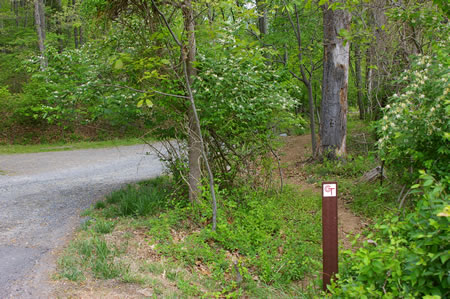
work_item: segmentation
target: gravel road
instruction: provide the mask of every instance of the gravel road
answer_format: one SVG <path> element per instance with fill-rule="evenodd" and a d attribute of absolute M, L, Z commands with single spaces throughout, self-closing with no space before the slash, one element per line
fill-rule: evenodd
<path fill-rule="evenodd" d="M 81 221 L 80 212 L 111 191 L 119 188 L 125 184 L 157 176 L 162 172 L 162 166 L 155 154 L 147 154 L 151 151 L 148 146 L 138 145 L 111 148 L 28 154 L 0 155 L 0 298 L 46 298 L 50 297 L 51 283 L 49 276 L 55 268 L 55 255 Z"/>

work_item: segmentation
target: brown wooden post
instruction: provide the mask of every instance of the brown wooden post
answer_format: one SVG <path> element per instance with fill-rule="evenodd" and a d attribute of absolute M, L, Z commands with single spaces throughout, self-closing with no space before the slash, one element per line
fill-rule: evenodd
<path fill-rule="evenodd" d="M 338 229 L 337 196 L 337 182 L 322 182 L 322 227 L 323 249 L 323 290 L 327 291 L 327 286 L 334 275 L 338 273 Z"/>

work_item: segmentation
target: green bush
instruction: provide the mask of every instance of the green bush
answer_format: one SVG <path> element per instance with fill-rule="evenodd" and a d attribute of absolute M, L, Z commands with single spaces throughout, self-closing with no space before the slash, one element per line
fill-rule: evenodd
<path fill-rule="evenodd" d="M 449 146 L 450 134 L 450 102 L 449 98 L 450 84 L 450 46 L 444 41 L 434 56 L 420 56 L 415 59 L 410 70 L 405 71 L 398 82 L 406 87 L 398 94 L 394 94 L 389 100 L 389 105 L 385 106 L 384 116 L 378 123 L 378 130 L 380 137 L 378 143 L 381 155 L 386 161 L 387 165 L 396 170 L 409 182 L 417 178 L 417 171 L 410 172 L 405 170 L 414 169 L 425 169 L 438 178 L 445 177 L 450 171 L 450 150 Z"/>
<path fill-rule="evenodd" d="M 139 94 L 127 88 L 120 88 L 122 78 L 115 71 L 115 65 L 108 54 L 108 50 L 100 51 L 93 51 L 93 45 L 88 43 L 79 49 L 66 49 L 60 53 L 55 48 L 47 47 L 48 67 L 44 70 L 38 70 L 39 60 L 28 60 L 27 65 L 29 70 L 32 74 L 31 80 L 24 86 L 24 99 L 21 107 L 16 112 L 17 117 L 36 119 L 43 119 L 50 123 L 67 126 L 92 123 L 98 121 L 103 121 L 112 126 L 125 126 L 136 121 L 142 114 L 142 110 L 137 107 Z"/>
<path fill-rule="evenodd" d="M 222 183 L 231 183 L 243 173 L 250 170 L 259 159 L 270 152 L 270 148 L 274 146 L 274 141 L 279 132 L 291 129 L 296 132 L 302 132 L 306 125 L 303 119 L 293 113 L 293 108 L 296 102 L 290 92 L 299 92 L 295 87 L 290 86 L 294 91 L 289 90 L 283 83 L 291 79 L 289 74 L 275 69 L 267 65 L 260 49 L 256 48 L 240 48 L 239 42 L 224 33 L 224 39 L 220 45 L 224 50 L 221 55 L 210 53 L 198 55 L 198 76 L 194 84 L 194 90 L 200 115 L 201 123 L 215 173 Z"/>
<path fill-rule="evenodd" d="M 6 117 L 7 118 L 12 112 L 12 97 L 7 87 L 8 86 L 0 86 L 0 115 L 2 115 L 2 120 L 1 118 L 0 122 L 4 122 Z"/>
<path fill-rule="evenodd" d="M 331 287 L 333 295 L 340 298 L 362 298 L 366 297 L 381 298 L 416 298 L 424 296 L 437 296 L 435 298 L 448 298 L 450 287 L 450 227 L 448 210 L 449 208 L 448 193 L 449 179 L 436 182 L 433 177 L 421 171 L 422 184 L 420 190 L 421 194 L 415 211 L 404 217 L 393 215 L 389 215 L 374 227 L 376 232 L 368 236 L 372 241 L 354 252 L 346 251 L 338 279 Z"/>

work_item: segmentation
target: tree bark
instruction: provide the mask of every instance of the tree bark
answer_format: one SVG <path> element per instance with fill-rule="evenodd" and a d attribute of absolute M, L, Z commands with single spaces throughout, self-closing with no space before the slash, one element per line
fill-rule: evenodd
<path fill-rule="evenodd" d="M 13 8 L 15 16 L 16 27 L 19 27 L 19 4 L 18 0 L 14 0 L 13 3 Z"/>
<path fill-rule="evenodd" d="M 78 32 L 78 28 L 77 26 L 73 26 L 74 41 L 74 45 L 75 49 L 78 49 L 79 47 L 79 41 Z M 76 0 L 72 0 L 72 5 L 75 11 L 76 7 Z M 75 22 L 75 16 L 73 16 L 72 18 L 73 20 L 71 21 Z"/>
<path fill-rule="evenodd" d="M 258 28 L 260 32 L 260 37 L 262 37 L 267 34 L 268 29 L 267 14 L 267 10 L 265 2 L 265 0 L 257 0 L 256 2 L 258 14 L 259 14 L 258 19 Z"/>
<path fill-rule="evenodd" d="M 24 15 L 23 26 L 25 29 L 28 25 L 28 15 L 29 11 L 28 6 L 28 2 L 25 1 L 24 4 Z"/>
<path fill-rule="evenodd" d="M 34 2 L 35 10 L 34 8 L 35 20 L 36 29 L 38 36 L 38 40 L 39 48 L 41 55 L 40 64 L 41 62 L 41 69 L 45 69 L 47 66 L 47 61 L 45 55 L 45 24 L 44 7 L 43 0 L 34 0 Z"/>
<path fill-rule="evenodd" d="M 64 47 L 64 43 L 62 37 L 63 31 L 62 33 L 61 15 L 57 15 L 56 18 L 56 29 L 58 45 L 58 52 L 60 53 L 63 51 Z M 56 11 L 60 13 L 62 12 L 62 2 L 61 0 L 57 0 L 56 3 Z"/>
<path fill-rule="evenodd" d="M 200 194 L 201 178 L 201 159 L 202 151 L 200 137 L 200 133 L 197 126 L 193 108 L 190 106 L 188 114 L 188 122 L 189 120 L 188 129 L 188 143 L 189 177 L 188 181 L 189 185 L 189 199 L 193 202 L 197 201 Z M 182 11 L 184 19 L 184 27 L 188 37 L 188 41 L 187 45 L 183 50 L 183 58 L 186 62 L 186 70 L 189 83 L 191 86 L 196 75 L 196 70 L 194 66 L 196 51 L 195 26 L 193 8 L 190 0 L 185 0 Z"/>
<path fill-rule="evenodd" d="M 346 151 L 347 117 L 347 113 L 348 107 L 347 103 L 348 81 L 349 55 L 349 43 L 344 43 L 343 39 L 338 36 L 339 32 L 343 29 L 350 30 L 351 15 L 347 11 L 338 9 L 335 10 L 329 9 L 328 4 L 323 7 L 324 49 L 323 77 L 321 113 L 320 139 L 319 154 L 330 159 L 335 159 L 345 155 Z M 331 0 L 330 5 L 337 1 Z"/>

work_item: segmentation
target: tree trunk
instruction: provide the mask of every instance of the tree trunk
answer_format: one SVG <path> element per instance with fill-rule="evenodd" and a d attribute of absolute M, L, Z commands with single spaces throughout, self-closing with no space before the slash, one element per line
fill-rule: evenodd
<path fill-rule="evenodd" d="M 78 28 L 77 26 L 73 26 L 74 41 L 74 45 L 75 49 L 78 49 L 79 47 L 79 41 L 78 32 Z M 72 4 L 75 11 L 76 8 L 76 0 L 72 0 Z M 75 18 L 73 15 L 72 19 L 74 19 L 71 21 L 75 22 Z"/>
<path fill-rule="evenodd" d="M 34 0 L 34 2 L 35 10 L 34 8 L 35 20 L 36 28 L 38 36 L 38 40 L 39 48 L 41 55 L 41 69 L 45 69 L 47 66 L 47 61 L 45 55 L 45 24 L 44 7 L 43 0 Z"/>
<path fill-rule="evenodd" d="M 13 8 L 15 16 L 16 27 L 19 27 L 19 4 L 18 0 L 14 0 L 13 3 Z"/>
<path fill-rule="evenodd" d="M 74 27 L 73 29 L 74 37 L 74 45 L 75 49 L 78 49 L 79 47 L 78 29 L 78 27 Z"/>
<path fill-rule="evenodd" d="M 83 45 L 83 30 L 81 25 L 78 29 L 78 33 L 79 41 L 78 43 L 80 47 Z"/>
<path fill-rule="evenodd" d="M 63 51 L 64 47 L 64 43 L 62 37 L 62 33 L 63 35 L 62 29 L 61 18 L 62 16 L 58 14 L 56 17 L 56 29 L 58 45 L 58 52 L 60 53 Z M 57 0 L 56 11 L 60 13 L 62 12 L 62 2 L 61 0 Z"/>
<path fill-rule="evenodd" d="M 78 43 L 80 47 L 83 45 L 84 41 L 83 26 L 82 27 L 83 23 L 80 15 L 80 25 L 78 29 L 78 33 L 79 41 Z M 84 0 L 79 0 L 80 6 L 82 5 L 83 1 Z"/>
<path fill-rule="evenodd" d="M 289 21 L 296 36 L 297 41 L 299 68 L 301 76 L 300 78 L 298 75 L 293 74 L 296 78 L 300 80 L 306 87 L 308 91 L 309 116 L 310 120 L 311 137 L 312 151 L 313 156 L 316 156 L 317 150 L 317 145 L 315 131 L 314 99 L 313 94 L 312 78 L 314 70 L 313 64 L 311 64 L 311 68 L 309 72 L 309 78 L 307 75 L 307 70 L 303 63 L 302 33 L 300 25 L 300 19 L 298 10 L 297 5 L 294 5 L 295 13 L 295 23 L 289 11 L 287 11 L 287 14 Z"/>
<path fill-rule="evenodd" d="M 267 34 L 268 29 L 267 16 L 267 10 L 265 2 L 265 0 L 261 1 L 262 0 L 257 0 L 256 2 L 258 14 L 259 14 L 258 19 L 258 28 L 260 32 L 260 36 L 262 37 Z"/>
<path fill-rule="evenodd" d="M 323 17 L 324 35 L 324 54 L 321 117 L 319 153 L 333 160 L 346 154 L 347 108 L 348 77 L 349 59 L 349 42 L 345 43 L 338 35 L 341 29 L 350 30 L 350 26 L 351 14 L 344 10 L 336 10 L 328 9 L 328 5 L 325 4 Z M 336 1 L 332 0 L 330 5 Z"/>
<path fill-rule="evenodd" d="M 382 92 L 384 87 L 386 87 L 386 82 L 382 82 L 387 75 L 386 70 L 390 68 L 386 66 L 390 63 L 387 47 L 388 47 L 388 42 L 386 33 L 383 28 L 387 23 L 385 12 L 386 0 L 374 0 L 369 11 L 368 22 L 372 29 L 373 39 L 368 50 L 368 56 L 369 63 L 366 67 L 370 67 L 367 72 L 367 96 L 370 107 L 370 118 L 375 120 L 377 114 L 382 106 Z"/>
<path fill-rule="evenodd" d="M 28 2 L 25 2 L 24 5 L 24 16 L 23 25 L 25 29 L 28 25 L 28 17 L 29 11 L 28 6 Z"/>
<path fill-rule="evenodd" d="M 314 103 L 313 90 L 312 86 L 311 81 L 308 81 L 306 85 L 306 86 L 308 90 L 308 96 L 309 108 L 310 120 L 311 138 L 312 150 L 313 158 L 316 154 L 317 150 L 317 144 L 315 130 L 315 126 Z"/>
<path fill-rule="evenodd" d="M 188 116 L 189 121 L 188 128 L 188 142 L 189 176 L 188 182 L 189 184 L 189 199 L 193 202 L 197 201 L 200 193 L 201 179 L 201 158 L 202 152 L 200 136 L 193 109 L 190 105 Z M 183 53 L 186 64 L 186 70 L 189 83 L 191 86 L 196 75 L 196 70 L 194 66 L 196 51 L 195 26 L 193 9 L 190 0 L 186 0 L 183 7 L 184 27 L 188 37 L 188 43 L 185 49 L 183 49 Z"/>
<path fill-rule="evenodd" d="M 363 99 L 362 84 L 361 62 L 361 53 L 360 46 L 358 41 L 357 40 L 354 44 L 355 48 L 355 79 L 357 91 L 357 101 L 359 109 L 359 117 L 361 120 L 365 118 Z"/>

